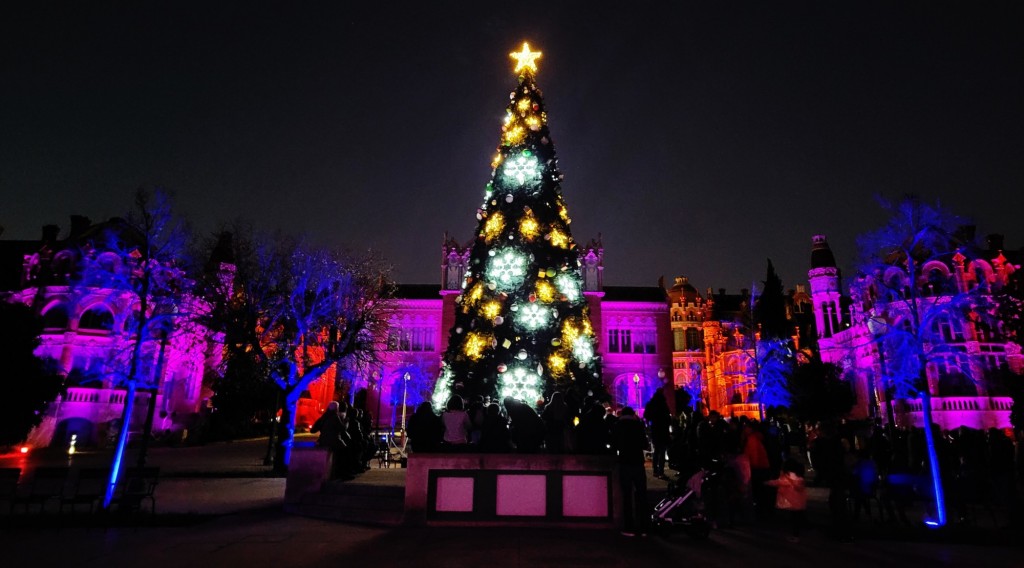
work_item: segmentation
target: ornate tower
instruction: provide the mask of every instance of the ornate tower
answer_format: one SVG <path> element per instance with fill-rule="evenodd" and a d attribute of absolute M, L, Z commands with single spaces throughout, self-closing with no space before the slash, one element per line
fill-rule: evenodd
<path fill-rule="evenodd" d="M 808 273 L 818 338 L 828 338 L 840 330 L 842 318 L 840 311 L 840 274 L 833 254 L 824 235 L 815 235 L 812 240 L 811 269 Z"/>

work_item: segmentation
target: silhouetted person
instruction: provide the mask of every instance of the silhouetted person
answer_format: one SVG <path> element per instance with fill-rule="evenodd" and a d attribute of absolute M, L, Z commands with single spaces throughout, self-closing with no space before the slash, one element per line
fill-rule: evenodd
<path fill-rule="evenodd" d="M 567 440 L 571 420 L 569 408 L 564 399 L 563 392 L 554 392 L 549 403 L 545 407 L 541 414 L 545 429 L 545 443 L 548 453 L 562 453 L 569 450 Z"/>
<path fill-rule="evenodd" d="M 650 427 L 650 436 L 653 448 L 652 465 L 654 476 L 661 479 L 665 479 L 665 463 L 666 455 L 671 439 L 670 429 L 672 421 L 672 415 L 663 388 L 658 388 L 644 408 L 644 419 Z"/>
<path fill-rule="evenodd" d="M 595 401 L 591 401 L 584 404 L 584 408 L 579 423 L 576 427 L 576 433 L 577 451 L 582 454 L 606 454 L 609 450 L 609 433 L 604 420 L 605 411 L 603 406 Z"/>
<path fill-rule="evenodd" d="M 357 391 L 354 396 L 352 407 L 358 410 L 358 419 L 360 428 L 363 438 L 363 445 L 362 464 L 364 470 L 368 470 L 370 461 L 377 452 L 378 448 L 373 434 L 374 424 L 374 419 L 372 414 L 367 406 L 368 396 L 368 391 L 364 388 Z"/>
<path fill-rule="evenodd" d="M 430 402 L 422 402 L 407 423 L 407 433 L 412 451 L 416 453 L 427 453 L 439 451 L 444 431 L 444 427 L 440 417 L 434 413 Z"/>
<path fill-rule="evenodd" d="M 331 401 L 326 410 L 314 423 L 311 428 L 311 432 L 320 434 L 317 442 L 318 446 L 327 449 L 331 454 L 332 467 L 329 476 L 335 478 L 347 475 L 349 454 L 348 447 L 349 437 L 347 431 L 347 425 L 344 417 L 340 411 L 340 404 L 336 401 Z"/>
<path fill-rule="evenodd" d="M 441 417 L 444 427 L 443 443 L 446 450 L 461 451 L 468 446 L 472 425 L 469 416 L 464 409 L 463 399 L 458 395 L 452 395 L 448 402 L 446 409 Z"/>
<path fill-rule="evenodd" d="M 723 449 L 723 438 L 725 430 L 720 414 L 716 411 L 711 411 L 706 419 L 698 424 L 696 432 L 698 456 L 699 463 L 701 467 L 708 467 L 712 461 L 720 459 Z"/>
<path fill-rule="evenodd" d="M 814 461 L 820 482 L 829 488 L 828 502 L 836 535 L 839 540 L 845 542 L 853 541 L 849 516 L 847 509 L 847 500 L 849 493 L 851 475 L 845 463 L 846 449 L 834 426 L 828 425 L 822 428 L 821 434 L 815 442 L 815 457 Z"/>
<path fill-rule="evenodd" d="M 499 453 L 511 452 L 511 438 L 507 418 L 501 414 L 499 406 L 495 403 L 491 403 L 484 408 L 484 415 L 479 448 L 480 452 Z"/>
<path fill-rule="evenodd" d="M 469 416 L 471 428 L 469 438 L 469 443 L 475 445 L 479 443 L 481 437 L 484 419 L 484 411 L 485 405 L 483 396 L 477 394 L 469 403 L 466 409 L 467 415 Z"/>
<path fill-rule="evenodd" d="M 510 421 L 510 433 L 512 442 L 518 452 L 531 453 L 538 452 L 544 442 L 544 423 L 533 408 L 522 402 L 510 397 L 506 397 L 503 402 Z"/>
<path fill-rule="evenodd" d="M 633 536 L 639 531 L 642 535 L 645 531 L 650 513 L 647 501 L 647 480 L 644 453 L 647 443 L 646 431 L 643 423 L 636 415 L 634 410 L 627 406 L 622 409 L 618 419 L 612 428 L 611 436 L 612 444 L 618 458 L 620 486 L 622 495 L 623 535 Z"/>
<path fill-rule="evenodd" d="M 771 477 L 770 461 L 764 443 L 764 434 L 754 425 L 748 423 L 744 426 L 741 434 L 742 452 L 747 458 L 750 466 L 751 478 L 751 484 L 756 514 L 759 519 L 765 519 L 769 517 L 774 509 L 775 494 L 770 485 L 765 484 Z"/>

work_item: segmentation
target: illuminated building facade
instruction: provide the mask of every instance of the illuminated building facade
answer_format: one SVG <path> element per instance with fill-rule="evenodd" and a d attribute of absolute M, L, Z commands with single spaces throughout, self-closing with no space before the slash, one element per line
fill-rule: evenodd
<path fill-rule="evenodd" d="M 368 408 L 380 416 L 381 424 L 401 427 L 403 407 L 408 417 L 421 402 L 430 400 L 457 307 L 455 299 L 462 291 L 462 283 L 469 257 L 469 248 L 446 236 L 442 249 L 441 285 L 407 285 L 399 287 L 397 307 L 392 317 L 392 327 L 382 367 L 353 375 L 353 391 L 364 388 L 369 391 Z M 597 239 L 580 248 L 581 271 L 584 295 L 587 300 L 602 366 L 602 381 L 616 404 L 631 406 L 640 410 L 656 389 L 670 379 L 672 356 L 668 305 L 661 287 L 604 287 L 603 282 L 603 247 Z"/>
<path fill-rule="evenodd" d="M 754 346 L 760 335 L 751 326 L 751 295 L 749 290 L 741 290 L 739 294 L 729 294 L 723 289 L 715 291 L 709 287 L 703 295 L 684 277 L 680 275 L 666 292 L 669 307 L 672 344 L 672 373 L 674 385 L 690 394 L 693 404 L 705 412 L 714 410 L 726 417 L 760 418 L 760 409 L 754 398 L 757 374 Z M 803 285 L 799 285 L 786 296 L 787 319 L 793 332 L 792 339 L 797 350 L 807 346 L 806 334 L 810 331 L 811 299 Z"/>
<path fill-rule="evenodd" d="M 910 302 L 893 302 L 883 305 L 872 292 L 873 283 L 869 277 L 858 277 L 851 287 L 849 297 L 842 294 L 840 272 L 825 236 L 813 236 L 809 276 L 818 346 L 823 360 L 838 364 L 849 370 L 857 398 L 852 418 L 876 418 L 885 422 L 892 420 L 899 426 L 922 426 L 921 399 L 898 400 L 885 380 L 887 365 L 893 365 L 878 348 L 878 322 L 884 317 L 888 325 L 899 325 L 911 316 Z M 946 430 L 962 426 L 976 428 L 1008 428 L 1012 401 L 1006 394 L 1002 381 L 1021 380 L 1024 364 L 1021 348 L 1002 321 L 981 317 L 975 312 L 969 312 L 958 318 L 948 314 L 930 320 L 930 328 L 919 331 L 922 335 L 936 338 L 952 356 L 931 360 L 924 366 L 935 424 Z M 906 288 L 917 286 L 919 317 L 928 313 L 932 308 L 980 286 L 988 299 L 997 301 L 1001 293 L 1018 294 L 1020 289 L 1020 252 L 1004 252 L 1001 235 L 990 235 L 985 249 L 961 251 L 926 263 L 912 282 L 901 266 L 890 266 L 883 275 L 887 280 L 900 279 Z M 925 352 L 936 346 L 925 344 Z"/>
<path fill-rule="evenodd" d="M 139 302 L 133 291 L 117 288 L 74 286 L 77 275 L 85 259 L 117 271 L 124 259 L 99 245 L 108 231 L 126 231 L 119 218 L 93 225 L 86 217 L 72 216 L 69 234 L 60 240 L 58 226 L 46 226 L 39 241 L 0 241 L 0 260 L 5 268 L 0 284 L 10 300 L 35 308 L 44 325 L 36 355 L 53 363 L 56 370 L 65 377 L 66 392 L 50 405 L 41 425 L 34 429 L 27 440 L 32 446 L 65 445 L 73 434 L 78 445 L 104 444 L 119 427 L 125 403 L 125 390 L 118 384 L 135 341 L 133 321 Z M 203 382 L 220 372 L 222 358 L 218 338 L 205 327 L 193 323 L 187 326 L 176 325 L 160 338 L 143 341 L 139 371 L 140 385 L 129 427 L 131 432 L 141 432 L 151 397 L 155 393 L 153 432 L 185 432 L 213 394 Z M 211 258 L 211 264 L 224 278 L 231 278 L 235 269 L 229 258 Z M 186 294 L 178 307 L 185 312 L 202 311 L 203 300 Z"/>
<path fill-rule="evenodd" d="M 602 365 L 602 380 L 615 405 L 628 405 L 641 410 L 657 388 L 670 383 L 689 392 L 701 411 L 717 410 L 726 417 L 758 417 L 758 405 L 750 399 L 754 386 L 753 350 L 749 330 L 749 290 L 734 294 L 709 289 L 704 296 L 684 277 L 677 278 L 674 286 L 626 287 L 604 286 L 603 246 L 599 239 L 580 247 L 581 274 Z M 441 254 L 441 285 L 401 285 L 384 362 L 381 368 L 351 376 L 354 391 L 364 387 L 370 391 L 369 409 L 380 416 L 382 424 L 401 427 L 404 398 L 407 417 L 419 403 L 429 400 L 449 331 L 455 321 L 456 298 L 462 291 L 462 283 L 469 257 L 469 249 L 446 235 Z M 793 324 L 795 344 L 800 347 L 807 343 L 805 335 L 812 332 L 811 297 L 801 285 L 788 294 L 787 315 Z"/>

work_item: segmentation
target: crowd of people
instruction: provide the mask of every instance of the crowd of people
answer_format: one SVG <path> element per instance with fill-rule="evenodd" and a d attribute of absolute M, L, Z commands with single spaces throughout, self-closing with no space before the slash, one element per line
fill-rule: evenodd
<path fill-rule="evenodd" d="M 366 410 L 355 405 L 350 405 L 345 402 L 332 401 L 328 405 L 327 409 L 313 424 L 310 431 L 319 434 L 318 445 L 329 450 L 332 456 L 332 470 L 329 475 L 333 479 L 350 480 L 369 469 L 369 462 L 376 452 L 376 444 L 372 434 L 372 418 Z"/>
<path fill-rule="evenodd" d="M 644 408 L 642 421 L 635 410 L 592 399 L 573 402 L 557 391 L 538 411 L 530 405 L 508 397 L 499 403 L 479 396 L 467 402 L 457 395 L 451 397 L 443 413 L 436 415 L 429 402 L 421 403 L 407 423 L 408 450 L 414 453 L 442 452 L 611 454 L 618 457 L 628 532 L 640 531 L 648 512 L 645 463 L 649 454 L 654 477 L 668 479 L 666 470 L 676 470 L 684 480 L 698 471 L 714 471 L 716 481 L 702 496 L 708 517 L 718 526 L 782 519 L 775 511 L 788 510 L 792 539 L 797 539 L 804 524 L 807 484 L 827 488 L 832 529 L 840 540 L 849 540 L 860 519 L 909 524 L 918 523 L 933 505 L 924 432 L 917 428 L 885 428 L 876 423 L 846 422 L 806 425 L 740 418 L 726 419 L 714 411 L 705 415 L 685 409 L 674 413 L 671 391 L 658 390 Z M 1019 446 L 1007 431 L 960 429 L 936 434 L 937 451 L 950 514 L 956 520 L 967 520 L 984 509 L 1017 502 Z M 321 445 L 335 451 L 335 477 L 350 478 L 365 470 L 374 450 L 368 413 L 341 403 L 334 403 L 312 429 L 321 432 Z"/>
<path fill-rule="evenodd" d="M 488 453 L 554 453 L 604 454 L 613 452 L 612 429 L 622 409 L 615 409 L 610 403 L 589 399 L 575 405 L 560 392 L 555 392 L 539 413 L 530 405 L 513 398 L 506 398 L 500 403 L 479 396 L 467 403 L 458 395 L 452 396 L 440 416 L 435 414 L 429 401 L 422 403 L 408 421 L 409 449 L 413 452 L 453 452 L 468 451 Z M 655 447 L 667 450 L 672 418 L 665 405 L 664 414 L 649 409 L 645 415 Z M 656 472 L 663 476 L 665 463 L 664 459 L 654 465 Z"/>
<path fill-rule="evenodd" d="M 719 483 L 704 497 L 710 518 L 727 526 L 752 519 L 771 520 L 777 508 L 793 511 L 793 537 L 798 537 L 807 495 L 793 495 L 792 490 L 809 484 L 827 489 L 832 532 L 841 540 L 851 540 L 856 524 L 865 521 L 914 525 L 934 515 L 934 498 L 924 433 L 920 428 L 886 428 L 877 423 L 841 421 L 824 424 L 787 424 L 774 421 L 761 422 L 743 417 L 727 421 L 713 411 L 707 417 L 684 413 L 668 454 L 673 465 L 681 473 L 709 467 L 720 471 Z M 935 431 L 936 447 L 950 519 L 959 522 L 975 521 L 978 514 L 991 514 L 994 521 L 995 509 L 1008 506 L 1012 515 L 1018 503 L 1020 476 L 1016 443 L 1009 432 L 997 429 L 984 431 L 962 428 L 946 432 Z"/>

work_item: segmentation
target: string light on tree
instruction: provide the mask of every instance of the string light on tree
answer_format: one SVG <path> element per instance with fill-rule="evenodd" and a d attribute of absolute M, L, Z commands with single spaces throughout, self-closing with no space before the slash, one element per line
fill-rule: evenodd
<path fill-rule="evenodd" d="M 545 303 L 552 303 L 555 299 L 555 288 L 548 280 L 539 280 L 536 286 L 536 295 L 537 299 Z"/>
<path fill-rule="evenodd" d="M 495 212 L 487 218 L 484 229 L 484 234 L 485 238 L 489 243 L 499 236 L 505 225 L 504 216 L 499 212 Z"/>
<path fill-rule="evenodd" d="M 520 233 L 526 240 L 531 241 L 539 235 L 539 224 L 531 214 L 528 214 L 523 217 L 520 223 Z"/>
<path fill-rule="evenodd" d="M 518 314 L 516 318 L 517 323 L 527 330 L 535 330 L 546 325 L 549 315 L 549 310 L 535 303 L 531 303 L 522 307 L 518 310 Z"/>
<path fill-rule="evenodd" d="M 451 369 L 443 365 L 442 371 L 435 385 L 434 391 L 431 398 L 431 404 L 435 411 L 440 411 L 445 408 L 447 402 L 452 395 L 453 377 Z"/>
<path fill-rule="evenodd" d="M 477 332 L 470 332 L 467 336 L 464 345 L 464 349 L 466 356 L 475 361 L 480 359 L 483 355 L 485 349 L 489 347 L 493 341 L 493 337 L 488 334 Z"/>
<path fill-rule="evenodd" d="M 562 352 L 557 351 L 551 355 L 548 360 L 548 368 L 553 376 L 560 377 L 566 373 L 567 369 L 567 364 L 569 360 Z"/>
<path fill-rule="evenodd" d="M 569 236 L 555 228 L 553 228 L 548 235 L 548 237 L 552 245 L 561 248 L 568 248 L 570 244 Z"/>
<path fill-rule="evenodd" d="M 591 338 L 588 336 L 579 336 L 573 342 L 573 354 L 581 363 L 588 363 L 594 358 L 594 352 Z"/>
<path fill-rule="evenodd" d="M 523 281 L 527 262 L 523 255 L 514 249 L 505 249 L 495 253 L 490 262 L 488 273 L 489 278 L 495 282 L 498 289 L 507 291 L 518 287 Z"/>
<path fill-rule="evenodd" d="M 498 317 L 501 313 L 502 304 L 496 300 L 491 300 L 484 304 L 481 309 L 481 313 L 487 318 L 492 320 Z"/>
<path fill-rule="evenodd" d="M 516 366 L 499 375 L 500 391 L 501 398 L 510 397 L 523 401 L 536 401 L 541 395 L 541 377 L 534 370 L 520 366 Z"/>
<path fill-rule="evenodd" d="M 578 282 L 573 276 L 563 273 L 555 278 L 555 284 L 561 294 L 566 297 L 567 301 L 574 304 L 580 297 L 580 291 Z"/>
<path fill-rule="evenodd" d="M 537 160 L 529 150 L 525 150 L 520 153 L 506 160 L 503 167 L 504 172 L 503 174 L 506 180 L 516 182 L 518 188 L 526 185 L 528 181 L 533 183 L 539 176 L 539 166 Z"/>
<path fill-rule="evenodd" d="M 521 126 L 515 126 L 508 129 L 505 134 L 505 143 L 509 145 L 514 145 L 520 143 L 525 136 L 525 129 Z"/>

